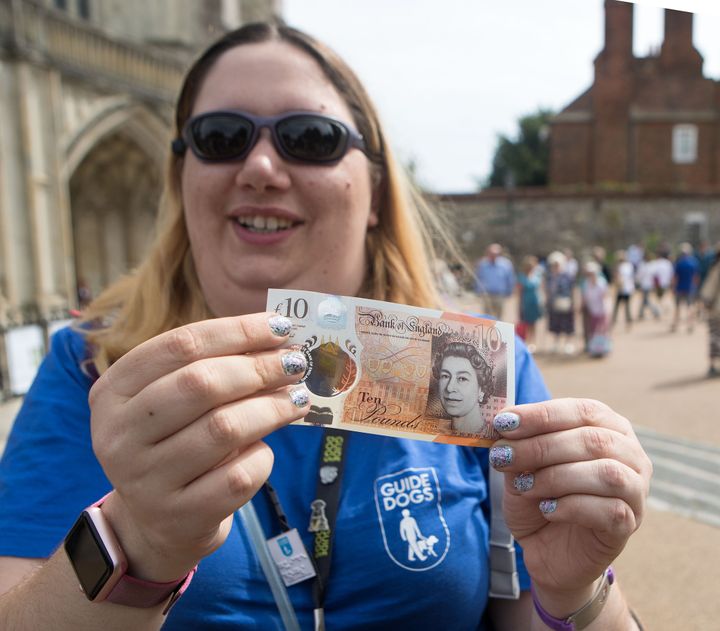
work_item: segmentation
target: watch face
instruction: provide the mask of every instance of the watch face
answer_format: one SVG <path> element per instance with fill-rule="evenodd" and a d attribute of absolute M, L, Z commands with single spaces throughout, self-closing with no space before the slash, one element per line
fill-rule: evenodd
<path fill-rule="evenodd" d="M 65 539 L 64 547 L 79 580 L 83 591 L 90 600 L 94 599 L 112 574 L 113 570 L 113 563 L 92 521 L 84 511 Z"/>

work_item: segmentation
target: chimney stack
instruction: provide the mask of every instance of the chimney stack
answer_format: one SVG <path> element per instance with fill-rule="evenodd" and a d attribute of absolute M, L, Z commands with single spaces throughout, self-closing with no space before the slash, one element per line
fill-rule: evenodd
<path fill-rule="evenodd" d="M 702 75 L 703 58 L 693 44 L 693 13 L 666 9 L 664 13 L 665 22 L 664 27 L 664 39 L 660 54 L 660 62 L 665 72 L 678 72 L 698 74 Z"/>
<path fill-rule="evenodd" d="M 605 0 L 604 8 L 605 14 L 605 36 L 604 47 L 595 60 L 596 74 L 623 74 L 632 70 L 633 54 L 633 4 L 629 2 L 622 2 L 615 0 Z"/>

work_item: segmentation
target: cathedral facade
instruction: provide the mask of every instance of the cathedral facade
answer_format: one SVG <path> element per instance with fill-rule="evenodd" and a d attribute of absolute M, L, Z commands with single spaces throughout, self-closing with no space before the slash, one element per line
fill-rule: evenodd
<path fill-rule="evenodd" d="M 279 0 L 25 0 L 0 0 L 0 320 L 1 344 L 8 343 L 7 333 L 23 327 L 34 327 L 39 340 L 81 302 L 139 263 L 152 237 L 163 169 L 169 147 L 172 110 L 183 74 L 196 52 L 223 32 L 249 21 L 274 18 L 280 11 Z M 4 388 L 8 389 L 6 349 L 0 348 Z"/>

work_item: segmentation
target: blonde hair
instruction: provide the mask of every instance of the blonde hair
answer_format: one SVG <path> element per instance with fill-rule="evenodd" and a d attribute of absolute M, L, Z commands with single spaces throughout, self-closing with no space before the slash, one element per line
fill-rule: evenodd
<path fill-rule="evenodd" d="M 367 233 L 367 269 L 362 295 L 370 298 L 427 307 L 442 306 L 430 264 L 435 257 L 434 241 L 444 246 L 444 255 L 459 259 L 458 251 L 438 217 L 410 182 L 385 143 L 377 112 L 358 78 L 336 53 L 305 33 L 283 25 L 256 23 L 247 25 L 225 35 L 203 53 L 188 71 L 177 102 L 175 120 L 175 137 L 179 136 L 191 112 L 204 78 L 218 57 L 228 50 L 240 45 L 270 41 L 286 42 L 305 52 L 315 59 L 349 106 L 359 131 L 366 140 L 379 218 L 378 225 Z M 160 203 L 156 237 L 146 258 L 137 270 L 114 283 L 89 305 L 79 323 L 91 345 L 95 367 L 100 372 L 138 344 L 165 331 L 195 321 L 213 317 L 202 293 L 194 265 L 184 216 L 180 185 L 183 155 L 171 154 L 167 161 L 164 191 Z"/>

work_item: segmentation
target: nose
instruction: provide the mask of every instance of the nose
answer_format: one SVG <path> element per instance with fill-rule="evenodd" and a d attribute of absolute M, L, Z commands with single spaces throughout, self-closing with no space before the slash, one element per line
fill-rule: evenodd
<path fill-rule="evenodd" d="M 264 127 L 259 133 L 258 139 L 244 160 L 239 162 L 236 177 L 236 184 L 242 188 L 259 192 L 275 189 L 284 191 L 290 184 L 290 177 L 287 167 L 287 163 L 277 151 L 274 145 L 270 130 Z"/>
<path fill-rule="evenodd" d="M 447 381 L 445 388 L 445 391 L 449 393 L 455 391 L 456 389 L 456 381 L 454 377 L 450 377 Z"/>

